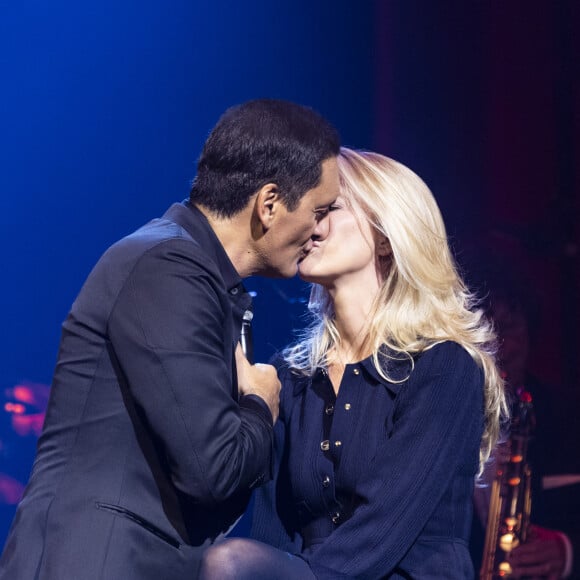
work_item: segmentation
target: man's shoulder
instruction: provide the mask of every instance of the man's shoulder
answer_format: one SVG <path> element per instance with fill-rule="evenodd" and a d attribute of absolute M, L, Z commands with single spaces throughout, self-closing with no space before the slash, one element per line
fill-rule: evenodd
<path fill-rule="evenodd" d="M 162 276 L 169 271 L 176 274 L 201 275 L 206 279 L 213 280 L 212 285 L 223 286 L 223 278 L 215 261 L 193 237 L 181 226 L 167 219 L 160 218 L 153 220 L 111 245 L 103 254 L 95 265 L 85 284 L 101 284 L 104 280 L 108 287 L 119 290 L 130 279 L 144 275 L 148 277 L 152 275 Z"/>
<path fill-rule="evenodd" d="M 137 248 L 144 251 L 163 243 L 172 242 L 178 245 L 183 245 L 191 251 L 201 248 L 199 242 L 184 228 L 178 224 L 166 218 L 156 218 L 145 224 L 130 234 L 121 239 L 110 247 L 121 251 L 124 249 Z"/>
<path fill-rule="evenodd" d="M 163 255 L 174 256 L 177 260 L 180 256 L 196 262 L 205 269 L 212 269 L 213 260 L 207 254 L 193 235 L 178 224 L 170 220 L 162 218 L 158 218 L 149 222 L 130 234 L 122 238 L 108 248 L 102 257 L 107 261 L 138 261 L 149 256 L 153 258 Z"/>

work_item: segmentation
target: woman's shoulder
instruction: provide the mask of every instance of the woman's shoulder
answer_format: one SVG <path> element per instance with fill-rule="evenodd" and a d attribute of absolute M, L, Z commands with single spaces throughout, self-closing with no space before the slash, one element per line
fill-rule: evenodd
<path fill-rule="evenodd" d="M 421 352 L 415 359 L 415 363 L 414 372 L 418 374 L 441 375 L 448 375 L 455 376 L 463 380 L 472 379 L 475 383 L 479 383 L 483 377 L 482 370 L 470 352 L 462 345 L 453 341 L 444 341 L 435 344 Z"/>
<path fill-rule="evenodd" d="M 477 366 L 473 357 L 463 345 L 454 341 L 446 340 L 447 341 L 437 342 L 423 350 L 416 358 L 417 362 L 421 361 L 425 362 L 445 364 L 446 361 L 457 362 L 462 361 L 466 364 L 474 363 Z"/>
<path fill-rule="evenodd" d="M 466 348 L 458 343 L 451 341 L 444 341 L 433 345 L 414 357 L 414 365 L 410 377 L 401 393 L 399 404 L 399 412 L 403 412 L 410 406 L 416 407 L 421 400 L 426 407 L 432 410 L 434 405 L 441 409 L 454 408 L 458 405 L 465 408 L 480 408 L 484 391 L 484 377 L 483 372 Z"/>

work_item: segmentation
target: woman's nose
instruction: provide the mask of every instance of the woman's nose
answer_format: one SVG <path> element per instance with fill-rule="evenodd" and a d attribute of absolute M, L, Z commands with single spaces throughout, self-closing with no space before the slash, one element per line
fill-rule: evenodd
<path fill-rule="evenodd" d="M 312 237 L 313 240 L 317 240 L 324 239 L 327 237 L 329 230 L 329 216 L 328 214 L 318 220 L 313 232 Z"/>

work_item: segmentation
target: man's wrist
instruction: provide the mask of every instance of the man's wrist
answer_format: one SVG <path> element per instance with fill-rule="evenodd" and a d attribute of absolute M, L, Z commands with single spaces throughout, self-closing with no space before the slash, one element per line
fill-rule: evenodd
<path fill-rule="evenodd" d="M 265 401 L 259 395 L 251 394 L 241 396 L 238 404 L 242 407 L 252 411 L 260 415 L 268 422 L 270 426 L 273 426 L 273 419 L 271 411 Z"/>

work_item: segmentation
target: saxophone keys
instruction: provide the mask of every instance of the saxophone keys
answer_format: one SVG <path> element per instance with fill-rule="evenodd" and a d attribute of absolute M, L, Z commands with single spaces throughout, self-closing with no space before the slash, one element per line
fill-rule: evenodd
<path fill-rule="evenodd" d="M 511 565 L 507 562 L 501 562 L 498 566 L 498 576 L 503 577 L 507 577 L 511 576 L 513 571 Z"/>
<path fill-rule="evenodd" d="M 517 547 L 520 543 L 518 537 L 513 533 L 508 533 L 501 536 L 499 540 L 499 548 L 506 553 L 510 552 Z"/>

